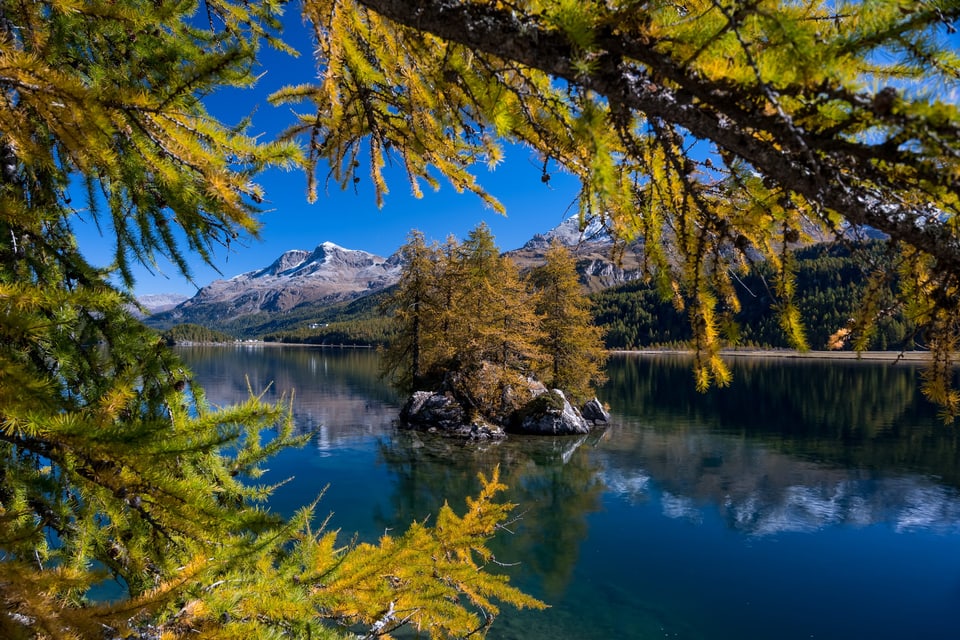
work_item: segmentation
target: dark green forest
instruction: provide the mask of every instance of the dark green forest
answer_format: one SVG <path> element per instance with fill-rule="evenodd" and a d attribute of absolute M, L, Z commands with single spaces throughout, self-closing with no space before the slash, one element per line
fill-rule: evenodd
<path fill-rule="evenodd" d="M 893 294 L 895 268 L 881 243 L 875 241 L 853 251 L 842 245 L 820 244 L 798 250 L 794 255 L 796 266 L 796 304 L 804 320 L 808 345 L 815 350 L 827 349 L 833 335 L 846 329 L 858 305 L 870 304 L 875 307 L 876 323 L 866 328 L 864 348 L 874 350 L 913 349 L 916 336 L 912 325 L 895 304 Z M 627 350 L 648 347 L 679 347 L 691 338 L 689 319 L 670 302 L 662 300 L 653 285 L 640 280 L 593 294 L 595 321 L 606 330 L 606 346 L 612 350 Z M 739 279 L 742 307 L 738 313 L 730 313 L 725 328 L 730 346 L 781 348 L 790 347 L 778 319 L 774 282 L 779 276 L 765 263 L 760 263 Z M 864 328 L 855 327 L 842 343 L 834 339 L 834 348 L 851 349 L 857 336 L 864 333 Z M 871 274 L 882 276 L 871 286 Z"/>
<path fill-rule="evenodd" d="M 208 328 L 197 324 L 185 323 L 173 327 L 165 331 L 161 334 L 165 342 L 169 345 L 197 343 L 234 343 L 237 339 L 233 336 L 226 333 Z"/>
<path fill-rule="evenodd" d="M 384 346 L 389 343 L 393 332 L 393 324 L 388 314 L 383 313 L 383 305 L 395 287 L 391 287 L 383 291 L 346 303 L 315 310 L 313 314 L 304 317 L 307 305 L 301 305 L 304 309 L 298 307 L 293 311 L 301 311 L 296 316 L 297 322 L 291 322 L 292 318 L 284 317 L 265 324 L 268 330 L 261 334 L 264 341 L 271 342 L 324 345 L 365 346 Z"/>

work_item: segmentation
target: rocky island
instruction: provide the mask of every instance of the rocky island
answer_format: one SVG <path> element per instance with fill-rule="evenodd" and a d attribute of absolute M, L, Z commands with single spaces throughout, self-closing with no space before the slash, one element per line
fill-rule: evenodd
<path fill-rule="evenodd" d="M 477 439 L 502 438 L 508 433 L 563 435 L 588 433 L 595 422 L 606 422 L 610 417 L 591 389 L 604 380 L 601 368 L 606 356 L 601 333 L 594 325 L 570 249 L 555 241 L 545 253 L 545 264 L 525 274 L 496 248 L 488 229 L 482 224 L 461 244 L 450 240 L 442 247 L 427 245 L 421 233 L 413 232 L 407 245 L 401 248 L 402 275 L 388 305 L 395 324 L 395 336 L 383 356 L 384 371 L 399 389 L 412 394 L 400 413 L 400 427 Z"/>
<path fill-rule="evenodd" d="M 540 383 L 532 380 L 526 391 L 529 399 L 498 420 L 493 421 L 483 416 L 470 414 L 471 400 L 464 398 L 450 386 L 438 391 L 415 391 L 404 405 L 400 413 L 399 424 L 403 428 L 481 440 L 503 438 L 508 433 L 543 435 L 573 435 L 589 433 L 592 427 L 599 422 L 606 423 L 610 416 L 601 402 L 595 397 L 578 408 L 572 405 L 561 389 L 548 389 Z"/>

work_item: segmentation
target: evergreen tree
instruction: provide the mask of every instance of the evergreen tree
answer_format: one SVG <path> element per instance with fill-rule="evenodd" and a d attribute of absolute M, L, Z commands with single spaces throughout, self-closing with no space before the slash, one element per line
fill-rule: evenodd
<path fill-rule="evenodd" d="M 394 293 L 384 304 L 384 309 L 392 310 L 398 330 L 388 349 L 384 353 L 382 364 L 384 374 L 392 376 L 397 387 L 409 391 L 419 389 L 423 382 L 431 360 L 428 342 L 434 340 L 440 326 L 440 302 L 438 298 L 436 271 L 440 262 L 438 248 L 427 246 L 423 234 L 415 230 L 410 233 L 407 243 L 399 249 L 403 262 L 403 271 Z"/>
<path fill-rule="evenodd" d="M 234 336 L 199 325 L 190 323 L 176 325 L 162 334 L 162 338 L 168 345 L 198 343 L 232 343 L 237 340 Z"/>
<path fill-rule="evenodd" d="M 500 260 L 500 252 L 488 227 L 482 223 L 471 230 L 460 246 L 452 267 L 456 277 L 451 280 L 456 286 L 450 312 L 456 316 L 453 341 L 458 347 L 458 368 L 464 370 L 477 369 L 481 364 L 494 358 L 490 334 L 494 323 L 494 310 L 492 302 L 497 295 Z"/>
<path fill-rule="evenodd" d="M 538 315 L 539 295 L 521 278 L 519 268 L 509 257 L 500 256 L 497 277 L 498 285 L 495 298 L 491 300 L 493 319 L 492 326 L 496 328 L 493 338 L 493 351 L 496 355 L 495 362 L 505 369 L 514 369 L 525 374 L 533 374 L 547 357 L 543 350 L 543 318 Z"/>
<path fill-rule="evenodd" d="M 960 5 L 936 0 L 884 0 L 857 2 L 764 0 L 731 6 L 714 0 L 575 2 L 564 0 L 522 0 L 506 3 L 483 0 L 305 0 L 304 13 L 317 27 L 320 82 L 279 93 L 276 100 L 311 100 L 316 108 L 290 130 L 325 142 L 310 148 L 312 166 L 328 160 L 338 178 L 347 183 L 360 165 L 355 161 L 365 145 L 377 192 L 384 192 L 382 169 L 391 154 L 401 159 L 413 181 L 436 185 L 437 170 L 459 190 L 474 191 L 496 208 L 501 206 L 475 182 L 469 162 L 498 163 L 503 153 L 498 139 L 530 146 L 541 158 L 545 183 L 553 170 L 568 171 L 581 180 L 580 211 L 583 219 L 600 218 L 621 239 L 643 238 L 658 292 L 687 315 L 698 358 L 698 386 L 726 381 L 730 375 L 715 356 L 728 315 L 740 307 L 733 276 L 759 257 L 774 265 L 782 327 L 797 346 L 806 346 L 786 248 L 806 237 L 852 234 L 868 226 L 885 233 L 902 260 L 899 298 L 910 305 L 909 315 L 928 332 L 934 365 L 924 391 L 951 412 L 960 411 L 960 396 L 950 390 L 948 370 L 960 335 L 960 231 L 955 219 L 960 211 L 960 112 L 953 98 L 960 69 L 952 38 Z M 869 326 L 874 304 L 858 306 L 859 325 Z"/>
<path fill-rule="evenodd" d="M 541 346 L 547 357 L 547 383 L 550 387 L 562 389 L 577 400 L 584 401 L 592 395 L 591 384 L 601 384 L 605 380 L 602 370 L 606 356 L 603 347 L 603 332 L 594 324 L 590 301 L 583 294 L 576 269 L 576 261 L 568 248 L 554 240 L 545 254 L 546 263 L 532 272 L 530 281 L 539 292 L 538 312 L 542 315 L 542 329 Z"/>
<path fill-rule="evenodd" d="M 349 549 L 338 547 L 333 533 L 312 530 L 309 506 L 288 522 L 261 508 L 271 488 L 257 484 L 264 461 L 280 448 L 300 443 L 285 407 L 263 404 L 255 394 L 240 406 L 214 411 L 173 354 L 127 311 L 132 297 L 113 285 L 116 276 L 129 288 L 133 259 L 152 266 L 158 254 L 167 256 L 186 273 L 185 247 L 209 259 L 211 249 L 256 231 L 256 202 L 263 196 L 251 177 L 262 167 L 296 162 L 299 152 L 289 144 L 261 144 L 207 115 L 200 98 L 218 88 L 250 86 L 255 52 L 265 41 L 274 43 L 280 3 L 206 0 L 201 17 L 194 2 L 141 0 L 35 1 L 0 0 L 0 597 L 0 638 L 155 637 L 341 637 L 346 624 L 387 632 L 406 621 L 438 635 L 463 636 L 485 628 L 497 613 L 495 601 L 540 606 L 480 568 L 489 555 L 485 543 L 509 508 L 491 500 L 500 486 L 495 473 L 463 519 L 445 508 L 434 528 L 416 524 L 404 535 Z M 78 250 L 70 225 L 82 214 L 116 235 L 114 264 L 107 270 L 94 269 Z M 112 603 L 88 603 L 90 587 L 114 579 L 127 593 Z M 74 209 L 67 192 L 79 183 L 89 194 L 83 213 Z M 259 436 L 268 427 L 277 430 L 266 441 Z"/>
<path fill-rule="evenodd" d="M 456 286 L 450 311 L 456 318 L 452 340 L 457 350 L 455 369 L 469 373 L 478 371 L 485 363 L 498 363 L 510 359 L 503 353 L 510 350 L 508 343 L 513 337 L 504 335 L 506 308 L 524 300 L 516 273 L 511 283 L 507 265 L 488 227 L 482 223 L 471 231 L 461 245 L 454 267 L 456 276 L 451 280 Z M 527 318 L 519 318 L 522 323 Z"/>
<path fill-rule="evenodd" d="M 439 319 L 436 334 L 431 341 L 435 356 L 430 358 L 432 374 L 442 376 L 442 371 L 452 366 L 458 349 L 457 345 L 460 317 L 457 304 L 464 285 L 463 281 L 464 275 L 460 258 L 461 251 L 460 242 L 451 233 L 445 241 L 435 266 L 434 280 L 439 306 Z"/>
<path fill-rule="evenodd" d="M 463 371 L 463 381 L 479 405 L 499 423 L 505 423 L 512 412 L 530 400 L 529 381 L 545 358 L 540 346 L 540 318 L 536 312 L 536 297 L 521 278 L 517 266 L 508 258 L 499 255 L 490 263 L 494 270 L 488 278 L 488 296 L 485 301 L 484 323 L 473 326 L 473 339 L 463 344 L 474 353 L 464 354 L 459 361 L 472 364 Z"/>

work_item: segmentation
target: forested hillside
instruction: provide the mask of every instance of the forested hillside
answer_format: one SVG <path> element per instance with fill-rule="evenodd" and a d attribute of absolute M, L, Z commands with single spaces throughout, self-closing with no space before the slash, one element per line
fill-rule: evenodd
<path fill-rule="evenodd" d="M 392 336 L 392 323 L 381 311 L 384 302 L 395 288 L 391 287 L 385 290 L 347 303 L 321 308 L 314 307 L 303 309 L 296 315 L 285 315 L 267 320 L 261 326 L 270 330 L 260 334 L 263 340 L 270 342 L 329 345 L 378 346 L 388 344 Z"/>
<path fill-rule="evenodd" d="M 199 325 L 193 324 L 179 324 L 162 333 L 162 337 L 168 345 L 196 343 L 231 343 L 237 341 L 234 336 Z"/>
<path fill-rule="evenodd" d="M 869 244 L 853 253 L 842 246 L 822 244 L 799 250 L 793 254 L 796 264 L 795 284 L 797 292 L 795 302 L 805 320 L 805 331 L 810 349 L 826 349 L 832 340 L 834 348 L 852 348 L 857 331 L 847 335 L 844 331 L 858 306 L 869 304 L 874 306 L 877 319 L 871 334 L 866 336 L 864 348 L 881 350 L 911 348 L 915 337 L 910 323 L 893 303 L 892 281 L 881 281 L 867 293 L 871 273 L 891 277 L 895 270 L 881 242 Z M 689 318 L 669 301 L 663 301 L 651 283 L 635 282 L 594 294 L 596 323 L 606 328 L 606 345 L 612 349 L 632 349 L 654 346 L 680 346 L 691 337 Z M 774 291 L 777 275 L 767 263 L 760 263 L 738 280 L 743 308 L 737 314 L 728 314 L 724 327 L 727 339 L 740 346 L 790 347 L 776 312 Z"/>

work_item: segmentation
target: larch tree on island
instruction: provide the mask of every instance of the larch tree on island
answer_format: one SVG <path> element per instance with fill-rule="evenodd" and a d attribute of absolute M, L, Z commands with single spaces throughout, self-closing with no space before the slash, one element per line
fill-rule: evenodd
<path fill-rule="evenodd" d="M 541 316 L 542 335 L 540 341 L 546 360 L 544 379 L 549 387 L 562 389 L 567 392 L 578 402 L 587 401 L 592 394 L 592 386 L 602 384 L 605 380 L 603 365 L 606 359 L 602 331 L 593 322 L 589 299 L 583 295 L 574 257 L 568 248 L 554 240 L 545 254 L 545 264 L 535 269 L 530 276 L 532 285 L 539 294 L 537 311 Z"/>
<path fill-rule="evenodd" d="M 460 247 L 454 271 L 459 277 L 454 279 L 454 301 L 448 312 L 454 316 L 456 329 L 450 338 L 455 352 L 451 361 L 455 375 L 453 385 L 468 410 L 468 419 L 484 415 L 502 423 L 513 408 L 504 396 L 508 389 L 520 390 L 526 377 L 532 374 L 543 355 L 536 343 L 539 328 L 533 300 L 515 265 L 501 254 L 488 227 L 482 223 L 470 232 Z"/>
<path fill-rule="evenodd" d="M 387 310 L 393 313 L 397 330 L 391 342 L 391 348 L 382 354 L 381 365 L 383 371 L 393 376 L 394 385 L 403 390 L 408 391 L 420 388 L 425 378 L 433 356 L 426 336 L 437 334 L 442 325 L 441 316 L 442 301 L 436 288 L 436 270 L 440 268 L 439 249 L 435 246 L 427 246 L 423 233 L 412 230 L 407 243 L 399 250 L 404 266 Z"/>
<path fill-rule="evenodd" d="M 368 169 L 376 187 L 383 192 L 382 166 L 393 157 L 405 165 L 415 192 L 445 176 L 457 190 L 473 191 L 497 209 L 501 205 L 477 183 L 469 168 L 474 161 L 495 165 L 502 159 L 501 140 L 524 143 L 542 159 L 544 182 L 556 171 L 567 171 L 581 179 L 580 210 L 584 221 L 600 217 L 620 239 L 644 238 L 651 279 L 689 318 L 694 338 L 697 387 L 726 383 L 731 375 L 718 355 L 729 318 L 740 306 L 736 278 L 751 261 L 765 259 L 781 273 L 774 287 L 784 330 L 799 350 L 808 348 L 793 296 L 789 249 L 806 240 L 827 237 L 854 242 L 868 228 L 886 234 L 897 272 L 864 267 L 878 287 L 897 275 L 898 303 L 922 331 L 917 335 L 932 357 L 921 388 L 951 416 L 960 411 L 960 396 L 950 385 L 953 357 L 960 334 L 960 227 L 956 224 L 960 191 L 960 118 L 954 98 L 960 73 L 954 34 L 960 6 L 951 0 L 802 1 L 632 0 L 581 2 L 558 0 L 304 0 L 304 13 L 316 27 L 321 82 L 290 89 L 275 99 L 310 101 L 314 106 L 290 133 L 309 136 L 308 164 L 331 163 L 335 178 L 345 183 Z M 886 312 L 867 303 L 848 328 L 869 331 L 874 314 Z M 362 152 L 370 156 L 369 169 L 356 162 Z"/>
<path fill-rule="evenodd" d="M 249 401 L 214 411 L 173 353 L 129 313 L 132 261 L 154 266 L 157 255 L 167 256 L 187 275 L 187 250 L 209 259 L 212 251 L 256 230 L 256 206 L 263 192 L 252 180 L 263 167 L 299 164 L 302 152 L 291 143 L 262 143 L 206 114 L 200 97 L 219 88 L 250 86 L 258 46 L 284 46 L 276 37 L 280 3 L 205 0 L 199 22 L 194 2 L 141 0 L 0 2 L 0 638 L 332 638 L 387 634 L 408 623 L 439 637 L 463 637 L 486 630 L 501 604 L 542 607 L 484 568 L 494 560 L 485 544 L 511 509 L 494 498 L 502 487 L 494 471 L 462 517 L 445 507 L 431 526 L 415 523 L 402 535 L 383 537 L 377 544 L 343 545 L 334 533 L 314 528 L 311 504 L 287 521 L 262 507 L 272 488 L 259 482 L 264 462 L 279 449 L 306 442 L 296 433 L 288 406 L 264 404 L 252 389 Z M 94 221 L 115 239 L 114 263 L 106 269 L 93 268 L 80 252 L 71 228 L 77 215 Z M 89 601 L 91 586 L 107 581 L 121 585 L 126 594 L 109 602 Z M 78 197 L 76 185 L 87 187 L 85 203 Z"/>
<path fill-rule="evenodd" d="M 605 357 L 601 331 L 593 325 L 588 300 L 583 292 L 573 257 L 567 248 L 555 243 L 546 254 L 546 263 L 524 278 L 511 258 L 500 254 L 488 227 L 481 223 L 461 244 L 451 239 L 444 250 L 426 246 L 423 235 L 415 230 L 401 250 L 404 266 L 397 289 L 385 305 L 385 311 L 392 311 L 397 337 L 386 349 L 382 359 L 383 371 L 401 390 L 440 393 L 450 396 L 451 403 L 438 419 L 410 420 L 405 410 L 401 419 L 419 428 L 445 428 L 461 436 L 474 433 L 465 428 L 476 422 L 492 425 L 495 430 L 518 428 L 517 420 L 528 413 L 532 399 L 550 389 L 559 389 L 573 402 L 582 403 L 593 397 L 592 385 L 604 382 L 601 369 Z"/>

